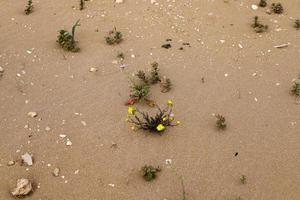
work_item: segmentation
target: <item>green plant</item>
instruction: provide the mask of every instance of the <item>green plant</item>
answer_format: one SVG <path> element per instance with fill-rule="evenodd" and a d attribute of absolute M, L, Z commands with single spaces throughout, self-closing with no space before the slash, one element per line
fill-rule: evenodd
<path fill-rule="evenodd" d="M 151 65 L 151 69 L 152 68 L 150 73 L 150 77 L 149 79 L 151 84 L 155 84 L 160 81 L 159 71 L 158 64 L 157 62 L 153 62 Z"/>
<path fill-rule="evenodd" d="M 251 25 L 255 32 L 258 33 L 266 32 L 268 30 L 268 26 L 266 25 L 262 25 L 264 24 L 259 23 L 258 18 L 258 16 L 255 16 L 254 19 L 254 23 Z"/>
<path fill-rule="evenodd" d="M 24 11 L 26 15 L 28 15 L 33 12 L 33 8 L 34 8 L 32 0 L 28 0 L 26 8 Z"/>
<path fill-rule="evenodd" d="M 162 80 L 161 81 L 161 92 L 165 93 L 170 91 L 172 87 L 172 84 L 170 79 L 165 76 L 164 76 Z"/>
<path fill-rule="evenodd" d="M 243 184 L 246 184 L 247 180 L 246 176 L 244 175 L 243 174 L 240 178 L 240 182 Z"/>
<path fill-rule="evenodd" d="M 273 12 L 274 13 L 278 14 L 282 14 L 284 9 L 283 8 L 282 4 L 280 3 L 273 3 L 271 7 L 271 8 Z"/>
<path fill-rule="evenodd" d="M 80 26 L 79 21 L 79 20 L 73 25 L 72 30 L 72 32 L 71 35 L 68 31 L 64 30 L 60 30 L 59 33 L 58 37 L 57 42 L 62 48 L 68 51 L 77 52 L 81 49 L 78 47 L 77 46 L 77 42 L 75 40 L 75 31 L 77 26 Z"/>
<path fill-rule="evenodd" d="M 300 78 L 298 78 L 298 79 L 294 81 L 291 91 L 291 93 L 297 97 L 297 98 L 300 97 Z"/>
<path fill-rule="evenodd" d="M 141 168 L 142 175 L 144 179 L 144 180 L 149 181 L 151 181 L 155 179 L 157 175 L 156 174 L 161 171 L 160 167 L 154 167 L 150 165 L 146 165 Z"/>
<path fill-rule="evenodd" d="M 109 31 L 108 36 L 105 37 L 106 43 L 110 45 L 118 44 L 123 41 L 123 37 L 121 32 L 116 30 L 116 28 L 115 26 L 113 30 Z"/>
<path fill-rule="evenodd" d="M 140 129 L 144 130 L 161 135 L 166 129 L 167 127 L 171 126 L 175 126 L 180 124 L 180 121 L 177 121 L 176 124 L 173 124 L 174 119 L 174 115 L 172 112 L 173 104 L 174 103 L 170 100 L 169 99 L 167 108 L 163 109 L 164 110 L 160 109 L 157 105 L 158 112 L 153 116 L 150 116 L 147 112 L 143 112 L 136 108 L 132 107 L 128 107 L 128 115 L 126 121 L 132 124 L 133 124 L 132 129 L 135 130 Z"/>
<path fill-rule="evenodd" d="M 225 121 L 226 121 L 225 117 L 221 115 L 218 114 L 215 116 L 217 120 L 216 123 L 216 127 L 220 130 L 225 130 L 227 126 Z"/>
<path fill-rule="evenodd" d="M 137 102 L 143 100 L 145 100 L 149 94 L 150 92 L 150 86 L 146 84 L 142 83 L 136 84 L 137 83 L 133 83 L 133 86 L 132 84 L 131 89 L 130 98 L 135 100 Z"/>
<path fill-rule="evenodd" d="M 267 4 L 266 0 L 260 0 L 259 4 L 257 4 L 261 7 L 266 7 L 267 5 Z"/>
<path fill-rule="evenodd" d="M 294 27 L 298 30 L 300 29 L 300 20 L 298 19 L 296 19 L 294 23 Z"/>

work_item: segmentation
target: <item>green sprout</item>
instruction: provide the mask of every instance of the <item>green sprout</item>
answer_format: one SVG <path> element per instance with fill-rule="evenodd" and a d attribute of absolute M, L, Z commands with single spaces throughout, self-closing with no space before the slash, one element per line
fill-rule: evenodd
<path fill-rule="evenodd" d="M 246 176 L 244 175 L 243 174 L 240 178 L 240 180 L 242 184 L 246 184 L 247 180 Z"/>
<path fill-rule="evenodd" d="M 273 12 L 274 13 L 278 14 L 282 14 L 284 9 L 283 8 L 282 4 L 280 3 L 273 3 L 271 7 L 271 8 Z"/>
<path fill-rule="evenodd" d="M 225 130 L 227 126 L 225 121 L 226 121 L 225 117 L 221 115 L 218 114 L 215 116 L 217 120 L 216 123 L 216 127 L 220 130 Z"/>
<path fill-rule="evenodd" d="M 294 23 L 294 27 L 298 30 L 300 29 L 300 20 L 298 19 L 296 19 Z"/>
<path fill-rule="evenodd" d="M 75 31 L 77 26 L 80 26 L 79 21 L 79 20 L 73 25 L 72 30 L 72 32 L 71 35 L 68 31 L 64 30 L 60 30 L 59 33 L 58 37 L 57 42 L 62 48 L 68 51 L 77 52 L 81 49 L 78 47 L 77 46 L 77 42 L 75 40 Z"/>
<path fill-rule="evenodd" d="M 177 121 L 176 124 L 173 124 L 174 119 L 174 115 L 172 112 L 173 106 L 173 102 L 169 100 L 167 108 L 163 109 L 157 106 L 158 111 L 154 116 L 150 116 L 149 113 L 140 111 L 139 109 L 132 107 L 128 107 L 128 115 L 126 121 L 132 124 L 133 124 L 132 129 L 135 130 L 141 129 L 147 131 L 161 135 L 165 131 L 167 127 L 171 126 L 175 126 L 180 124 L 180 121 Z"/>
<path fill-rule="evenodd" d="M 259 4 L 257 4 L 261 7 L 266 7 L 267 5 L 267 4 L 266 0 L 260 0 Z"/>
<path fill-rule="evenodd" d="M 113 30 L 109 31 L 108 36 L 105 37 L 106 43 L 110 45 L 118 44 L 123 41 L 123 37 L 121 32 L 116 30 L 116 28 L 115 26 Z"/>
<path fill-rule="evenodd" d="M 28 15 L 33 12 L 33 8 L 34 8 L 32 0 L 28 0 L 26 8 L 24 11 L 26 15 Z"/>
<path fill-rule="evenodd" d="M 268 30 L 268 26 L 266 25 L 262 25 L 264 24 L 259 23 L 258 18 L 258 16 L 255 16 L 254 19 L 254 23 L 251 25 L 255 32 L 258 33 L 266 32 Z"/>
<path fill-rule="evenodd" d="M 145 181 L 150 181 L 154 180 L 157 176 L 157 172 L 159 172 L 162 170 L 158 167 L 154 167 L 150 165 L 146 165 L 142 167 L 141 170 L 142 175 Z"/>

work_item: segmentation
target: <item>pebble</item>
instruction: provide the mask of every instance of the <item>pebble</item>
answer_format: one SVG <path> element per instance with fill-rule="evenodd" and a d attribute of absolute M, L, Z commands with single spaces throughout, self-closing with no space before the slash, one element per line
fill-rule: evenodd
<path fill-rule="evenodd" d="M 92 67 L 88 70 L 91 72 L 97 72 L 99 70 L 96 68 Z"/>
<path fill-rule="evenodd" d="M 252 6 L 251 4 L 251 8 L 254 10 L 257 10 L 258 8 L 258 6 L 254 4 Z"/>
<path fill-rule="evenodd" d="M 32 166 L 33 164 L 32 156 L 30 154 L 26 153 L 25 154 L 21 156 L 23 162 L 27 164 L 28 166 Z"/>
<path fill-rule="evenodd" d="M 33 118 L 37 117 L 39 115 L 35 112 L 28 112 L 28 114 L 27 115 Z"/>
<path fill-rule="evenodd" d="M 60 169 L 59 168 L 55 168 L 53 171 L 53 176 L 58 177 L 60 172 Z"/>
<path fill-rule="evenodd" d="M 125 1 L 121 0 L 116 0 L 115 2 L 119 4 L 119 3 L 123 3 Z"/>
<path fill-rule="evenodd" d="M 4 73 L 4 68 L 0 66 L 0 73 Z"/>
<path fill-rule="evenodd" d="M 11 193 L 13 196 L 22 197 L 23 197 L 31 193 L 33 188 L 31 183 L 28 179 L 24 178 L 22 178 L 17 180 L 17 184 L 16 189 L 15 187 Z"/>
<path fill-rule="evenodd" d="M 15 163 L 15 161 L 9 161 L 7 164 L 7 166 L 13 166 Z"/>

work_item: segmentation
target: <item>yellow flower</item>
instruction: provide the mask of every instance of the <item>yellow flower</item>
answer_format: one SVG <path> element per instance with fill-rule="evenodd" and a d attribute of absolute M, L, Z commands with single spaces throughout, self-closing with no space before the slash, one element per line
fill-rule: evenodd
<path fill-rule="evenodd" d="M 135 114 L 135 109 L 132 107 L 128 107 L 128 114 L 133 115 Z"/>
<path fill-rule="evenodd" d="M 165 117 L 161 120 L 166 121 L 167 121 L 167 118 Z"/>
<path fill-rule="evenodd" d="M 159 131 L 160 132 L 165 130 L 165 126 L 161 124 L 160 124 L 156 127 L 157 131 Z"/>
<path fill-rule="evenodd" d="M 173 106 L 173 102 L 170 100 L 167 101 L 168 106 L 172 107 Z"/>
<path fill-rule="evenodd" d="M 181 124 L 181 121 L 176 121 L 177 126 L 178 125 Z"/>

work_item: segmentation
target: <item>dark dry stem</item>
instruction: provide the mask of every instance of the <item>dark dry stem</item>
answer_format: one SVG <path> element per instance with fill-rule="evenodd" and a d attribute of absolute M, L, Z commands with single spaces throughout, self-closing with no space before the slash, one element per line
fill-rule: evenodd
<path fill-rule="evenodd" d="M 254 23 L 251 25 L 255 32 L 258 33 L 266 32 L 268 30 L 268 26 L 266 25 L 262 25 L 264 24 L 259 23 L 258 18 L 258 16 L 255 16 L 254 19 Z"/>

